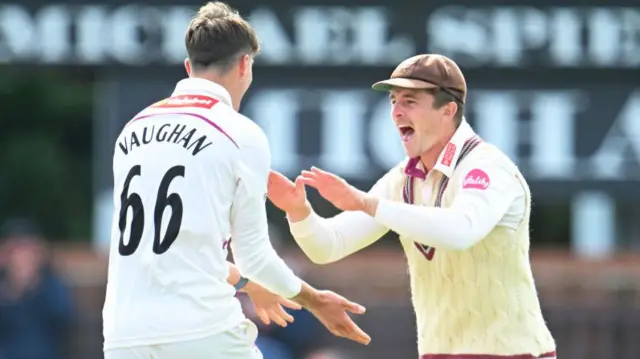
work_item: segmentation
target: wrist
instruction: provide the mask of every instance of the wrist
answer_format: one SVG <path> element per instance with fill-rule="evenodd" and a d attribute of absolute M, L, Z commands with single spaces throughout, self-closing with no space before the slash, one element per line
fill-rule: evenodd
<path fill-rule="evenodd" d="M 252 285 L 254 284 L 250 282 L 248 278 L 244 277 L 241 276 L 239 280 L 235 285 L 234 283 L 234 287 L 236 291 L 245 291 L 248 289 L 250 290 L 250 285 Z M 246 287 L 248 287 L 249 285 L 249 288 Z"/>
<path fill-rule="evenodd" d="M 369 194 L 365 193 L 362 197 L 362 206 L 361 211 L 362 211 L 368 214 L 372 217 L 375 217 L 379 202 L 378 198 Z"/>
<path fill-rule="evenodd" d="M 302 284 L 301 291 L 295 296 L 290 299 L 304 307 L 308 307 L 313 305 L 313 303 L 316 303 L 318 299 L 317 299 L 319 295 L 319 291 L 307 284 L 308 283 L 303 282 Z"/>
<path fill-rule="evenodd" d="M 294 223 L 302 221 L 308 217 L 312 212 L 311 204 L 307 201 L 305 201 L 304 205 L 294 208 L 287 210 L 287 217 L 289 222 Z"/>
<path fill-rule="evenodd" d="M 239 292 L 248 294 L 254 291 L 257 287 L 257 286 L 254 282 L 248 281 L 245 286 L 238 290 L 239 289 L 236 289 L 238 293 Z"/>

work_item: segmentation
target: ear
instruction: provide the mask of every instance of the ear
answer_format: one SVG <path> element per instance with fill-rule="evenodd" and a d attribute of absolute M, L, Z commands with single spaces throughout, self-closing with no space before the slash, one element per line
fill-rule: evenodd
<path fill-rule="evenodd" d="M 458 109 L 458 106 L 456 102 L 452 101 L 445 105 L 445 112 L 444 112 L 446 116 L 453 117 L 456 113 Z"/>
<path fill-rule="evenodd" d="M 191 77 L 191 74 L 192 70 L 190 62 L 188 58 L 184 60 L 184 64 L 186 72 L 189 77 Z"/>
<path fill-rule="evenodd" d="M 244 77 L 249 73 L 251 64 L 251 60 L 250 56 L 245 54 L 239 60 L 239 73 L 241 77 Z"/>

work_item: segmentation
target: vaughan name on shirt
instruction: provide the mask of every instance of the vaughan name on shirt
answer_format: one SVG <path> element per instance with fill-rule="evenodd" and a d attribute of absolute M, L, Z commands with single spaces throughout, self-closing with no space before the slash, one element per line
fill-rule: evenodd
<path fill-rule="evenodd" d="M 164 142 L 171 143 L 182 146 L 187 150 L 192 151 L 193 157 L 212 144 L 212 142 L 208 140 L 207 136 L 197 132 L 196 128 L 187 129 L 187 125 L 181 124 L 173 124 L 165 123 L 161 125 L 158 124 L 147 126 L 141 129 L 137 129 L 127 134 L 123 134 L 122 138 L 118 145 L 122 152 L 126 155 L 131 152 L 136 148 L 146 145 L 152 142 Z"/>

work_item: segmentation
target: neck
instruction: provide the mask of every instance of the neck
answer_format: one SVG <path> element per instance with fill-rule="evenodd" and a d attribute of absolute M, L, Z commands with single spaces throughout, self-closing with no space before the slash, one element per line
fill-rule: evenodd
<path fill-rule="evenodd" d="M 241 97 L 236 95 L 237 92 L 232 85 L 233 82 L 226 76 L 220 74 L 214 71 L 202 71 L 204 72 L 192 73 L 191 76 L 193 78 L 198 78 L 207 80 L 215 83 L 223 87 L 229 94 L 232 101 L 233 107 L 237 112 L 239 109 Z"/>
<path fill-rule="evenodd" d="M 455 133 L 455 129 L 451 129 L 443 136 L 441 136 L 439 141 L 432 146 L 425 152 L 420 156 L 421 163 L 427 171 L 431 171 L 434 167 L 440 155 L 444 149 Z"/>

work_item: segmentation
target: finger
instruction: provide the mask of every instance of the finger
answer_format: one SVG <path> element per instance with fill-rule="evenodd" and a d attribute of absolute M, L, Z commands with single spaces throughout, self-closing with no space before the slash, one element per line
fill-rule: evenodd
<path fill-rule="evenodd" d="M 256 309 L 256 311 L 255 312 L 258 317 L 265 325 L 269 325 L 271 322 L 268 315 L 267 314 L 263 309 Z"/>
<path fill-rule="evenodd" d="M 370 336 L 365 332 L 356 324 L 348 317 L 344 322 L 337 326 L 336 331 L 339 333 L 335 335 L 337 335 L 359 343 L 364 345 L 368 345 L 371 340 Z"/>
<path fill-rule="evenodd" d="M 330 172 L 322 170 L 322 169 L 316 167 L 312 167 L 311 170 L 312 173 L 321 178 L 336 180 L 340 180 L 342 179 L 338 176 Z"/>
<path fill-rule="evenodd" d="M 324 175 L 333 175 L 332 173 L 325 171 L 317 167 L 313 166 L 312 168 L 311 166 L 311 171 L 317 174 Z"/>
<path fill-rule="evenodd" d="M 293 323 L 294 321 L 294 317 L 285 311 L 281 306 L 277 306 L 274 310 L 280 317 L 290 323 Z"/>
<path fill-rule="evenodd" d="M 319 174 L 311 171 L 303 170 L 300 175 L 306 178 L 310 178 L 317 179 L 319 176 Z"/>
<path fill-rule="evenodd" d="M 278 172 L 271 170 L 270 170 L 268 178 L 268 184 L 277 183 L 277 182 L 282 180 L 281 176 Z"/>
<path fill-rule="evenodd" d="M 345 332 L 345 337 L 356 342 L 364 345 L 368 345 L 371 341 L 371 337 L 358 326 L 354 323 L 352 323 L 352 327 L 346 334 Z"/>
<path fill-rule="evenodd" d="M 363 345 L 368 345 L 371 341 L 371 337 L 354 323 L 349 329 L 342 326 L 330 330 L 331 334 L 332 334 L 338 337 L 342 337 L 349 340 L 356 342 Z"/>
<path fill-rule="evenodd" d="M 279 172 L 274 170 L 270 170 L 269 174 L 269 178 L 271 179 L 278 180 L 289 181 L 289 179 L 283 174 Z"/>
<path fill-rule="evenodd" d="M 302 177 L 303 176 L 299 176 L 296 180 L 296 182 L 301 184 L 310 186 L 314 188 L 318 188 L 319 184 L 315 179 Z"/>
<path fill-rule="evenodd" d="M 268 185 L 271 186 L 291 186 L 293 185 L 292 181 L 282 174 L 278 172 L 271 170 L 269 174 L 268 181 Z"/>
<path fill-rule="evenodd" d="M 282 327 L 286 327 L 287 325 L 287 321 L 280 316 L 279 313 L 273 310 L 269 312 L 269 316 L 272 321 L 278 325 Z"/>
<path fill-rule="evenodd" d="M 305 184 L 302 177 L 300 176 L 298 176 L 295 181 L 295 190 L 296 194 L 303 195 L 306 193 Z"/>
<path fill-rule="evenodd" d="M 344 182 L 346 183 L 342 178 L 330 172 L 325 171 L 315 167 L 311 167 L 311 172 L 315 175 L 318 180 L 337 182 Z"/>
<path fill-rule="evenodd" d="M 363 314 L 366 312 L 366 308 L 363 306 L 354 302 L 349 301 L 345 299 L 345 300 L 342 305 L 344 309 L 352 313 L 357 314 Z"/>
<path fill-rule="evenodd" d="M 286 307 L 291 309 L 298 310 L 302 309 L 302 306 L 299 304 L 290 300 L 285 298 L 281 298 L 280 303 L 282 305 Z"/>

